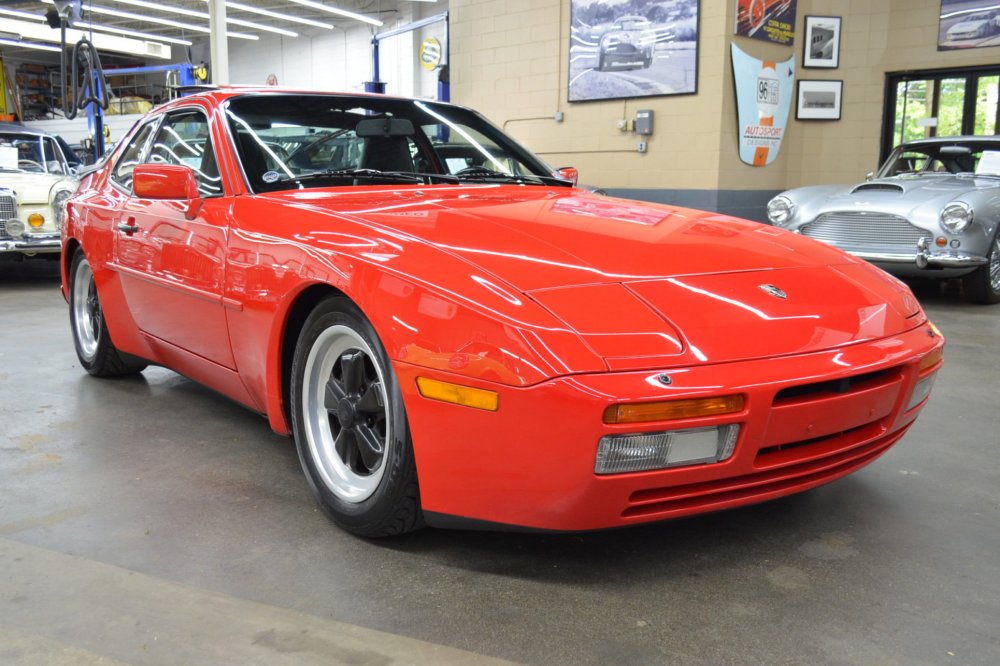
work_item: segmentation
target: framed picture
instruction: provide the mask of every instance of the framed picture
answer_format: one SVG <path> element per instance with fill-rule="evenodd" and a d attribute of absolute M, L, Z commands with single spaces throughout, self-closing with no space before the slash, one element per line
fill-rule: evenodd
<path fill-rule="evenodd" d="M 1000 33 L 1000 7 L 995 0 L 941 0 L 939 16 L 938 51 L 990 47 L 995 47 L 999 45 L 997 37 Z"/>
<path fill-rule="evenodd" d="M 795 25 L 798 0 L 736 0 L 736 18 L 735 35 L 743 37 L 748 37 L 789 46 L 793 45 L 795 34 Z"/>
<path fill-rule="evenodd" d="M 604 0 L 571 0 L 570 8 L 568 101 L 575 102 L 697 93 L 699 26 L 700 0 L 645 0 L 641 2 L 608 2 Z"/>
<path fill-rule="evenodd" d="M 835 68 L 839 67 L 841 27 L 842 21 L 841 17 L 814 16 L 806 16 L 804 29 L 805 35 L 803 42 L 803 68 Z"/>
<path fill-rule="evenodd" d="M 797 85 L 797 97 L 796 120 L 837 120 L 841 119 L 843 80 L 798 80 Z"/>

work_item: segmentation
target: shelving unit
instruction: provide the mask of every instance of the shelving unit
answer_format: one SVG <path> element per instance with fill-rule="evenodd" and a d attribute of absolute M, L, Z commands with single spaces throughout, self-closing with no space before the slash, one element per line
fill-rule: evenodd
<path fill-rule="evenodd" d="M 61 106 L 61 85 L 57 96 L 54 92 L 53 73 L 58 84 L 58 75 L 56 70 L 45 65 L 22 63 L 17 68 L 15 78 L 23 119 L 39 119 L 52 117 L 52 109 Z"/>

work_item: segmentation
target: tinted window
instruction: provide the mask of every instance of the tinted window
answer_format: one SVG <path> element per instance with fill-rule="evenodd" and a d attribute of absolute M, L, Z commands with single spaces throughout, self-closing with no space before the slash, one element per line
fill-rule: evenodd
<path fill-rule="evenodd" d="M 246 95 L 230 100 L 226 112 L 237 153 L 251 189 L 257 192 L 297 188 L 378 184 L 379 175 L 409 173 L 442 175 L 455 181 L 497 176 L 535 177 L 536 182 L 551 182 L 551 170 L 475 112 L 445 104 L 415 100 L 339 95 L 273 95 Z M 385 133 L 372 131 L 374 122 L 384 123 Z M 385 182 L 404 182 L 386 178 Z"/>

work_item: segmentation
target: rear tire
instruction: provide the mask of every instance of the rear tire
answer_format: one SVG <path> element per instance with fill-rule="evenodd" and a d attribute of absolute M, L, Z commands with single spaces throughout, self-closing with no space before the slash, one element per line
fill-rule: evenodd
<path fill-rule="evenodd" d="M 76 352 L 81 364 L 90 375 L 98 377 L 111 377 L 136 374 L 146 368 L 147 364 L 139 359 L 122 353 L 114 345 L 107 330 L 104 316 L 91 267 L 83 251 L 79 250 L 74 255 L 70 271 L 70 318 Z"/>
<path fill-rule="evenodd" d="M 321 302 L 308 317 L 298 339 L 293 362 L 290 403 L 296 447 L 304 473 L 321 508 L 337 524 L 351 533 L 372 538 L 398 535 L 423 526 L 414 456 L 405 409 L 396 377 L 374 329 L 357 307 L 344 297 L 331 297 Z"/>
<path fill-rule="evenodd" d="M 963 288 L 966 297 L 973 302 L 983 304 L 995 304 L 1000 303 L 1000 229 L 998 229 L 992 241 L 987 255 L 988 263 L 979 267 L 972 272 L 962 278 Z"/>

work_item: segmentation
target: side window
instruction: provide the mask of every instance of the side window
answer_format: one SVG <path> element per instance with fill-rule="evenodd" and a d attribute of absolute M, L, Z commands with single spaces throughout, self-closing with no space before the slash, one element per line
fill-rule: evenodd
<path fill-rule="evenodd" d="M 143 149 L 150 135 L 155 121 L 148 123 L 139 130 L 124 151 L 112 175 L 112 180 L 131 193 L 132 187 L 132 173 L 135 166 L 139 163 Z"/>
<path fill-rule="evenodd" d="M 147 162 L 183 165 L 191 168 L 196 176 L 202 197 L 219 196 L 223 190 L 215 155 L 211 144 L 208 121 L 205 115 L 196 109 L 169 114 L 161 125 L 150 150 Z"/>

